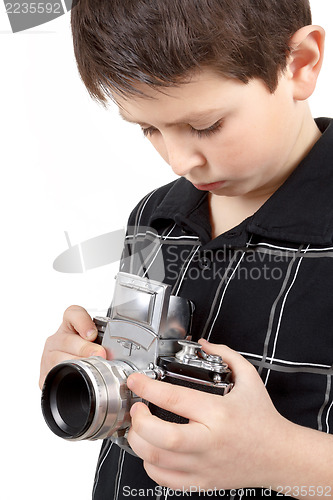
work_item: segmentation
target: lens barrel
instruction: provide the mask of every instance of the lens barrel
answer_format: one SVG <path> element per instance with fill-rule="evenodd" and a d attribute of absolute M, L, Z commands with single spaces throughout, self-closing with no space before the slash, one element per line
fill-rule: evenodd
<path fill-rule="evenodd" d="M 96 357 L 64 362 L 54 367 L 46 377 L 42 393 L 42 410 L 45 421 L 54 434 L 65 439 L 73 440 L 94 439 L 110 437 L 118 430 L 127 427 L 130 422 L 129 410 L 133 402 L 132 394 L 127 387 L 126 382 L 129 375 L 133 370 L 127 363 L 116 361 L 109 361 Z"/>
<path fill-rule="evenodd" d="M 66 365 L 59 365 L 52 369 L 48 376 L 47 381 L 44 386 L 42 397 L 42 408 L 45 419 L 52 431 L 57 435 L 64 438 L 77 438 L 83 435 L 91 425 L 96 411 L 96 396 L 92 382 L 80 365 L 68 364 Z"/>

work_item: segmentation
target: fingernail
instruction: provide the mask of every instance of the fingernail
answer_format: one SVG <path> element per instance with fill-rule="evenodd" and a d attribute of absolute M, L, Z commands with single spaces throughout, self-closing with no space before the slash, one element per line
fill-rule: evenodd
<path fill-rule="evenodd" d="M 100 356 L 100 352 L 98 351 L 93 351 L 90 355 L 89 357 L 96 356 Z"/>
<path fill-rule="evenodd" d="M 131 389 L 134 387 L 135 381 L 132 377 L 129 377 L 127 380 L 127 386 L 130 390 Z"/>
<path fill-rule="evenodd" d="M 133 417 L 137 410 L 137 405 L 135 404 L 131 407 L 130 412 L 131 417 Z"/>
<path fill-rule="evenodd" d="M 93 329 L 89 330 L 86 334 L 87 339 L 95 337 L 97 333 L 97 330 L 96 329 Z"/>

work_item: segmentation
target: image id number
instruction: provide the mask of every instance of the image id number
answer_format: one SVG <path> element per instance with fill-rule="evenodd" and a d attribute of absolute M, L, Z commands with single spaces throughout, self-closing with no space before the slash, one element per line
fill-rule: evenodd
<path fill-rule="evenodd" d="M 315 497 L 332 497 L 332 487 L 328 486 L 292 486 L 294 487 L 286 486 L 284 487 L 280 486 L 277 489 L 277 496 L 293 496 L 300 497 L 304 496 Z"/>
<path fill-rule="evenodd" d="M 27 3 L 21 3 L 23 4 L 17 3 L 5 3 L 6 13 L 9 14 L 61 14 L 63 13 L 61 9 L 61 3 L 52 3 L 48 2 L 48 3 L 43 2 Z"/>

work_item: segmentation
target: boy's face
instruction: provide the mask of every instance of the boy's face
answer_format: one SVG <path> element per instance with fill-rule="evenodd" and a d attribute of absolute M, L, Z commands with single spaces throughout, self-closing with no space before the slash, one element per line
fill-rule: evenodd
<path fill-rule="evenodd" d="M 189 83 L 176 87 L 162 89 L 164 93 L 153 90 L 143 84 L 140 88 L 151 98 L 141 97 L 117 98 L 121 115 L 127 120 L 140 124 L 145 134 L 156 149 L 177 175 L 185 177 L 199 189 L 209 191 L 214 195 L 257 197 L 270 195 L 280 186 L 305 154 L 300 103 L 293 100 L 291 80 L 287 75 L 282 76 L 275 94 L 271 94 L 262 81 L 258 79 L 251 80 L 247 85 L 237 80 L 224 78 L 208 69 L 195 76 Z"/>

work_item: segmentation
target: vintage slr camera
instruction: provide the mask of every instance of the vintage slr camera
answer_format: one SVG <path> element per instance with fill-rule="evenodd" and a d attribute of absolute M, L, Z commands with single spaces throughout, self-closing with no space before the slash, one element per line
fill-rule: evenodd
<path fill-rule="evenodd" d="M 200 344 L 186 340 L 189 332 L 193 310 L 193 305 L 190 301 L 170 294 L 170 286 L 156 281 L 121 272 L 116 275 L 116 282 L 110 317 L 98 317 L 94 319 L 99 331 L 97 341 L 106 349 L 108 360 L 97 357 L 62 362 L 51 370 L 47 376 L 42 393 L 42 411 L 47 424 L 56 435 L 69 440 L 77 440 L 110 438 L 120 446 L 130 451 L 126 439 L 126 435 L 130 425 L 130 408 L 137 401 L 141 400 L 127 388 L 126 382 L 129 375 L 134 372 L 144 373 L 150 377 L 174 384 L 190 387 L 199 390 L 224 395 L 232 388 L 231 372 L 220 356 L 208 355 L 201 350 Z M 180 423 L 187 423 L 186 419 L 146 402 L 153 413 L 163 419 Z"/>

